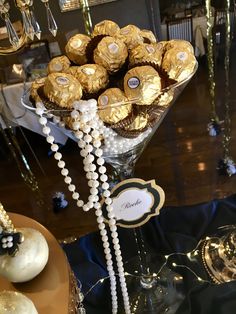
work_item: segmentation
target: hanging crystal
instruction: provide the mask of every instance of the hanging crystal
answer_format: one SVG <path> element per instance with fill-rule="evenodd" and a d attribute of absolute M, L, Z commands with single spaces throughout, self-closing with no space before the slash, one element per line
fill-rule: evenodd
<path fill-rule="evenodd" d="M 41 0 L 45 5 L 46 9 L 48 24 L 48 28 L 54 37 L 56 36 L 58 28 L 55 20 L 51 11 L 49 4 L 49 0 Z"/>
<path fill-rule="evenodd" d="M 21 14 L 22 12 L 22 17 L 24 29 L 27 36 L 28 37 L 32 40 L 34 39 L 34 30 L 33 26 L 31 22 L 31 18 L 30 11 L 28 10 L 23 11 L 22 9 Z"/>
<path fill-rule="evenodd" d="M 39 41 L 41 38 L 41 31 L 40 26 L 36 19 L 33 11 L 31 10 L 30 12 L 31 24 L 33 28 L 34 32 L 34 33 L 38 39 Z"/>
<path fill-rule="evenodd" d="M 19 38 L 16 31 L 13 26 L 9 18 L 9 11 L 10 7 L 8 3 L 3 3 L 6 1 L 1 1 L 0 4 L 0 13 L 2 18 L 5 22 L 8 35 L 9 40 L 13 47 L 18 47 L 19 45 Z"/>

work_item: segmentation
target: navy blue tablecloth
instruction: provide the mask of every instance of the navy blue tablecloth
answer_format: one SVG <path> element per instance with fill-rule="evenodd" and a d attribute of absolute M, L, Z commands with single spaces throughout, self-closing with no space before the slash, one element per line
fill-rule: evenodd
<path fill-rule="evenodd" d="M 159 216 L 153 218 L 146 224 L 142 228 L 143 234 L 148 251 L 166 255 L 175 252 L 188 252 L 195 248 L 199 241 L 206 236 L 214 234 L 218 227 L 231 224 L 236 224 L 236 194 L 221 200 L 214 200 L 209 202 L 191 206 L 175 207 L 166 207 L 162 209 Z M 184 277 L 186 292 L 186 297 L 177 312 L 179 314 L 236 314 L 236 282 L 218 285 L 213 285 L 206 283 L 199 283 L 191 273 L 181 269 L 180 272 Z M 98 280 L 107 276 L 102 246 L 99 233 L 92 233 L 71 244 L 64 245 L 64 249 L 73 270 L 82 283 L 84 292 L 88 291 L 93 284 Z M 86 297 L 85 302 L 88 314 L 111 313 L 109 301 L 109 282 L 97 287 Z M 137 255 L 137 248 L 135 244 L 134 235 L 132 230 L 119 228 L 119 234 L 124 262 Z M 195 265 L 195 271 L 204 277 L 203 269 Z M 180 263 L 189 263 L 183 258 Z"/>

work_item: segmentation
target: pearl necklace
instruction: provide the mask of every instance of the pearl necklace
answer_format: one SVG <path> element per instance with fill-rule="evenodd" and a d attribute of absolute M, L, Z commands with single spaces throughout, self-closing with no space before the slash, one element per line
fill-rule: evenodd
<path fill-rule="evenodd" d="M 113 246 L 116 258 L 117 267 L 124 305 L 125 314 L 131 314 L 129 299 L 127 288 L 123 263 L 115 218 L 112 205 L 112 199 L 110 195 L 108 180 L 106 173 L 105 161 L 102 157 L 103 153 L 100 137 L 103 132 L 103 124 L 99 119 L 97 113 L 97 101 L 92 99 L 87 101 L 75 101 L 73 105 L 74 109 L 71 113 L 71 117 L 77 120 L 73 123 L 74 135 L 78 141 L 78 145 L 80 149 L 80 154 L 83 158 L 84 168 L 90 189 L 90 195 L 86 204 L 80 199 L 80 195 L 76 190 L 76 186 L 72 183 L 72 179 L 69 175 L 69 170 L 65 167 L 65 163 L 62 159 L 62 154 L 58 152 L 59 146 L 54 143 L 54 137 L 50 135 L 51 130 L 47 125 L 47 118 L 43 116 L 46 112 L 46 108 L 40 102 L 36 104 L 36 113 L 39 117 L 39 122 L 43 127 L 42 131 L 46 136 L 47 143 L 51 144 L 51 149 L 54 153 L 54 157 L 58 162 L 58 166 L 61 170 L 61 174 L 65 177 L 64 180 L 68 187 L 69 191 L 72 192 L 72 197 L 77 203 L 77 207 L 82 207 L 85 212 L 93 208 L 96 209 L 95 213 L 97 217 L 98 226 L 103 244 L 107 268 L 110 280 L 111 295 L 112 301 L 112 313 L 115 314 L 118 312 L 118 306 L 116 280 L 113 264 L 110 246 L 108 239 L 107 232 L 101 207 L 98 194 L 98 188 L 100 184 L 103 190 L 103 194 L 108 214 L 108 223 L 111 233 Z M 95 171 L 98 166 L 98 172 Z"/>

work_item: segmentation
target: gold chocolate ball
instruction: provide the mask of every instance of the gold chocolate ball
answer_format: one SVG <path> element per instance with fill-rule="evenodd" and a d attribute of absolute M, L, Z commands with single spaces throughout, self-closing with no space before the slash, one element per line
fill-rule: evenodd
<path fill-rule="evenodd" d="M 41 100 L 38 94 L 38 88 L 44 86 L 44 83 L 46 79 L 46 77 L 42 77 L 44 78 L 39 78 L 37 79 L 33 82 L 32 82 L 30 90 L 30 95 L 33 99 L 36 102 L 40 102 Z"/>
<path fill-rule="evenodd" d="M 128 102 L 127 98 L 122 91 L 118 88 L 110 88 L 100 95 L 98 99 L 98 113 L 101 120 L 106 123 L 110 124 L 114 124 L 126 118 L 132 111 L 132 105 Z"/>
<path fill-rule="evenodd" d="M 21 228 L 16 231 L 23 233 L 24 240 L 19 246 L 19 250 L 14 257 L 7 255 L 0 256 L 0 275 L 6 278 L 11 282 L 18 283 L 26 282 L 31 280 L 34 278 L 43 270 L 47 263 L 49 254 L 49 250 L 47 242 L 43 235 L 38 231 L 34 229 L 28 228 Z"/>
<path fill-rule="evenodd" d="M 149 118 L 149 115 L 146 113 L 140 113 L 134 120 L 132 123 L 127 126 L 126 126 L 123 128 L 127 131 L 139 131 L 143 130 L 147 126 Z"/>
<path fill-rule="evenodd" d="M 108 36 L 102 39 L 99 43 L 97 47 L 94 52 L 94 62 L 106 68 L 109 73 L 114 73 L 118 71 L 122 66 L 125 62 L 127 57 L 128 57 L 128 51 L 126 45 L 120 40 L 119 39 Z"/>
<path fill-rule="evenodd" d="M 50 73 L 59 72 L 65 72 L 69 69 L 70 65 L 70 61 L 67 56 L 60 56 L 52 59 L 49 63 L 47 69 L 47 71 L 50 75 Z"/>
<path fill-rule="evenodd" d="M 44 87 L 44 91 L 45 95 L 48 99 L 56 104 L 60 107 L 65 108 L 70 108 L 70 110 L 73 106 L 73 102 L 77 100 L 80 100 L 82 96 L 82 87 L 79 81 L 71 75 L 66 73 L 52 73 L 50 74 L 49 74 L 45 81 Z"/>
<path fill-rule="evenodd" d="M 172 39 L 174 40 L 167 41 L 165 46 L 166 50 L 168 50 L 174 48 L 182 49 L 184 51 L 186 50 L 193 54 L 194 54 L 194 49 L 191 43 L 187 41 L 178 39 Z"/>
<path fill-rule="evenodd" d="M 13 291 L 1 291 L 0 294 L 0 313 L 3 314 L 38 314 L 38 313 L 32 301 L 21 293 Z"/>
<path fill-rule="evenodd" d="M 141 44 L 131 50 L 129 56 L 129 61 L 130 65 L 133 65 L 144 62 L 150 62 L 152 63 L 160 66 L 161 65 L 162 57 L 162 52 L 159 48 L 157 44 Z"/>
<path fill-rule="evenodd" d="M 124 78 L 124 88 L 125 94 L 129 100 L 138 105 L 151 105 L 154 101 L 160 94 L 161 90 L 161 79 L 157 71 L 151 66 L 141 66 L 130 69 L 127 73 Z"/>
<path fill-rule="evenodd" d="M 120 29 L 120 27 L 114 22 L 110 20 L 104 20 L 94 26 L 94 31 L 93 29 L 92 36 L 94 37 L 100 35 L 102 35 L 115 36 L 116 34 Z"/>
<path fill-rule="evenodd" d="M 70 60 L 76 64 L 81 65 L 86 64 L 87 62 L 86 52 L 86 48 L 91 39 L 87 36 L 83 34 L 77 34 L 69 39 L 68 43 L 66 44 L 65 49 L 67 55 Z"/>
<path fill-rule="evenodd" d="M 196 64 L 196 60 L 194 55 L 187 50 L 182 49 L 178 48 L 173 48 L 168 50 L 167 50 L 163 58 L 162 67 L 168 74 L 170 78 L 180 82 L 189 77 L 192 73 Z"/>
<path fill-rule="evenodd" d="M 75 76 L 78 79 L 82 86 L 84 91 L 87 93 L 97 93 L 100 89 L 105 89 L 109 82 L 109 78 L 107 70 L 102 66 L 97 64 L 85 64 L 87 65 L 80 66 L 77 70 Z"/>
<path fill-rule="evenodd" d="M 128 25 L 120 29 L 116 36 L 118 38 L 124 42 L 129 50 L 143 43 L 144 41 L 143 37 L 142 37 L 140 29 L 134 25 Z"/>
<path fill-rule="evenodd" d="M 149 30 L 145 29 L 142 29 L 140 32 L 141 36 L 143 37 L 144 43 L 156 43 L 157 41 L 155 36 L 153 32 Z"/>

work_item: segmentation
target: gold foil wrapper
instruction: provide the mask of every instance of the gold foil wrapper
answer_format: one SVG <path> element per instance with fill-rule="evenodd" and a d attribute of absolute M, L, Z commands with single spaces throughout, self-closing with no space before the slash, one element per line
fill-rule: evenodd
<path fill-rule="evenodd" d="M 75 76 L 78 79 L 82 86 L 84 91 L 87 93 L 91 94 L 96 93 L 101 89 L 105 89 L 109 82 L 109 78 L 107 70 L 102 66 L 97 64 L 85 64 L 87 65 L 80 66 L 77 70 Z"/>
<path fill-rule="evenodd" d="M 82 87 L 79 81 L 71 75 L 66 73 L 52 73 L 50 74 L 49 74 L 45 81 L 44 88 L 44 92 L 46 97 L 52 102 L 59 106 L 59 107 L 71 109 L 75 100 L 80 100 L 82 96 Z"/>
<path fill-rule="evenodd" d="M 140 35 L 143 37 L 144 43 L 156 43 L 157 41 L 157 40 L 153 32 L 149 30 L 143 29 L 140 31 Z"/>
<path fill-rule="evenodd" d="M 128 57 L 128 51 L 126 45 L 120 40 L 119 39 L 108 36 L 102 39 L 99 43 L 97 47 L 94 52 L 94 62 L 106 68 L 109 73 L 114 73 L 118 71 L 122 66 L 125 62 L 127 57 Z"/>
<path fill-rule="evenodd" d="M 124 42 L 129 50 L 134 48 L 139 45 L 143 43 L 144 41 L 143 37 L 142 37 L 140 29 L 134 25 L 128 25 L 120 29 L 116 36 L 118 38 Z"/>
<path fill-rule="evenodd" d="M 171 90 L 170 88 L 170 90 L 160 95 L 157 99 L 154 104 L 160 106 L 164 107 L 168 107 L 173 99 L 174 95 L 174 90 Z"/>
<path fill-rule="evenodd" d="M 146 65 L 148 66 L 141 66 L 130 69 L 126 74 L 124 78 L 124 88 L 125 94 L 129 100 L 138 105 L 151 105 L 160 94 L 161 90 L 161 79 L 157 71 L 153 67 Z"/>
<path fill-rule="evenodd" d="M 60 56 L 52 59 L 49 63 L 47 67 L 47 70 L 48 74 L 56 72 L 65 72 L 69 69 L 70 65 L 70 61 L 67 56 Z"/>
<path fill-rule="evenodd" d="M 100 95 L 98 99 L 98 112 L 99 116 L 103 122 L 110 124 L 115 124 L 124 119 L 132 112 L 132 106 L 131 104 L 127 104 L 127 99 L 123 92 L 118 88 L 110 88 Z"/>
<path fill-rule="evenodd" d="M 32 83 L 30 90 L 30 95 L 35 102 L 37 102 L 41 101 L 41 99 L 38 94 L 38 88 L 42 87 L 42 85 L 43 87 L 46 79 L 46 77 L 44 77 L 42 78 L 37 79 L 33 82 Z"/>
<path fill-rule="evenodd" d="M 116 23 L 110 20 L 104 20 L 94 26 L 94 31 L 93 29 L 92 36 L 94 37 L 99 35 L 103 35 L 114 36 L 119 32 L 120 28 Z"/>
<path fill-rule="evenodd" d="M 157 44 L 141 44 L 131 50 L 129 56 L 129 62 L 131 66 L 137 64 L 139 64 L 143 62 L 150 62 L 159 66 L 161 65 L 162 59 L 162 52 L 159 48 Z"/>
<path fill-rule="evenodd" d="M 194 54 L 194 49 L 191 43 L 187 41 L 183 40 L 175 39 L 171 40 L 167 42 L 166 41 L 165 49 L 168 50 L 173 48 L 177 48 L 182 50 L 184 51 L 186 50 L 193 54 Z"/>
<path fill-rule="evenodd" d="M 128 131 L 140 131 L 146 128 L 148 124 L 149 115 L 145 113 L 140 113 L 129 126 L 124 127 L 125 130 Z"/>
<path fill-rule="evenodd" d="M 70 38 L 65 48 L 66 53 L 69 59 L 76 64 L 81 65 L 86 64 L 88 60 L 87 61 L 86 52 L 86 48 L 91 39 L 87 36 L 83 34 L 78 34 Z"/>
<path fill-rule="evenodd" d="M 173 48 L 171 49 L 166 51 L 165 55 L 164 55 L 162 64 L 162 68 L 166 71 L 170 78 L 180 82 L 189 77 L 192 73 L 196 64 L 196 60 L 194 55 L 187 50 L 185 50 L 178 48 Z"/>

